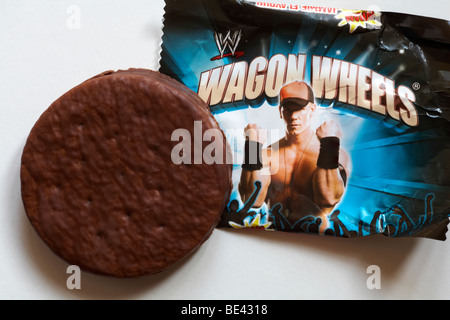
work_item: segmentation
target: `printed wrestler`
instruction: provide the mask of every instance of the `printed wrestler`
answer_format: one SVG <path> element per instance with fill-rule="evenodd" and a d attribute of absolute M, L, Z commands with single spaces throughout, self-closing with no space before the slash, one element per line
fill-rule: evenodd
<path fill-rule="evenodd" d="M 281 88 L 280 93 L 279 115 L 285 122 L 285 136 L 277 142 L 262 150 L 263 146 L 267 139 L 267 131 L 252 123 L 247 125 L 244 130 L 246 139 L 239 189 L 240 196 L 244 202 L 249 199 L 255 190 L 255 181 L 261 181 L 261 189 L 253 205 L 254 209 L 260 207 L 265 203 L 270 208 L 276 204 L 281 205 L 281 212 L 292 225 L 305 216 L 311 215 L 323 219 L 319 231 L 324 231 L 328 226 L 329 222 L 327 218 L 332 212 L 343 196 L 351 169 L 351 163 L 348 153 L 340 147 L 342 132 L 337 122 L 333 121 L 325 121 L 314 131 L 311 125 L 315 112 L 317 108 L 313 92 L 310 86 L 304 82 L 297 81 L 288 84 Z"/>

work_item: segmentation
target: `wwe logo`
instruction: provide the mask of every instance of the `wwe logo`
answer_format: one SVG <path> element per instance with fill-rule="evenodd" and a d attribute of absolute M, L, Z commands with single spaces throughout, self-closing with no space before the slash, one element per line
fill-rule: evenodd
<path fill-rule="evenodd" d="M 240 52 L 236 52 L 237 47 L 241 39 L 242 34 L 242 30 L 237 30 L 232 33 L 229 30 L 224 37 L 222 33 L 214 32 L 214 37 L 215 41 L 220 53 L 221 54 L 210 59 L 215 60 L 221 59 L 225 57 L 231 56 L 238 57 L 242 56 L 245 53 L 241 51 Z M 229 53 L 225 54 L 225 51 L 228 47 Z"/>

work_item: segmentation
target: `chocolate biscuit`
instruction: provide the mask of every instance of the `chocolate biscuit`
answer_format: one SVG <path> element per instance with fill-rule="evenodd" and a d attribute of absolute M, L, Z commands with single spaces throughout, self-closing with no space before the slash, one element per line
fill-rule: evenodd
<path fill-rule="evenodd" d="M 229 150 L 225 137 L 205 103 L 195 93 L 176 81 L 159 73 L 142 69 L 131 69 L 105 72 L 85 81 L 60 97 L 42 114 L 32 129 L 23 150 L 21 168 L 21 191 L 26 214 L 39 235 L 58 256 L 88 272 L 119 277 L 132 277 L 157 273 L 188 255 L 201 245 L 213 231 L 227 202 L 231 189 L 231 165 L 226 163 L 225 156 Z M 202 134 L 209 129 L 219 130 L 223 139 L 219 142 L 225 158 L 219 163 L 187 163 L 175 164 L 172 160 L 172 150 L 179 141 L 172 141 L 172 133 L 177 129 L 185 129 L 194 137 L 194 121 L 201 121 Z M 209 142 L 201 141 L 203 149 Z"/>

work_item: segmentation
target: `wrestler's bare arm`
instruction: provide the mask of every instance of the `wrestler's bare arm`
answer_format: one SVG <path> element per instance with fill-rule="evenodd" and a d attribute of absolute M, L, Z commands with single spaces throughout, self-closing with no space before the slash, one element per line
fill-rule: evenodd
<path fill-rule="evenodd" d="M 264 203 L 271 180 L 268 168 L 270 164 L 269 154 L 266 149 L 262 154 L 262 159 L 263 168 L 259 170 L 247 170 L 242 167 L 242 171 L 238 188 L 242 201 L 245 202 L 251 197 L 256 188 L 254 183 L 257 181 L 261 181 L 261 189 L 252 207 L 260 207 Z M 267 134 L 255 124 L 248 124 L 244 130 L 246 138 L 252 141 L 256 141 L 262 144 L 264 144 L 267 139 Z"/>
<path fill-rule="evenodd" d="M 344 177 L 349 177 L 351 169 L 350 159 L 347 153 L 342 148 L 339 152 L 339 168 L 331 169 L 322 168 L 318 166 L 313 175 L 313 181 L 314 201 L 322 208 L 332 208 L 340 201 L 345 190 L 345 184 Z M 342 137 L 341 131 L 338 125 L 332 121 L 327 121 L 318 128 L 316 133 L 319 139 L 332 136 L 340 138 Z"/>
<path fill-rule="evenodd" d="M 245 202 L 250 198 L 255 190 L 255 181 L 261 181 L 261 189 L 252 207 L 258 207 L 262 206 L 264 202 L 267 195 L 267 192 L 271 182 L 271 175 L 264 174 L 262 170 L 255 171 L 251 171 L 243 169 L 242 170 L 239 186 L 239 192 L 241 196 L 242 201 Z"/>
<path fill-rule="evenodd" d="M 348 157 L 345 152 L 340 152 L 340 167 L 336 169 L 326 169 L 318 167 L 315 171 L 313 177 L 313 181 L 314 201 L 322 208 L 332 208 L 340 201 L 345 190 L 345 182 L 342 176 L 349 176 Z M 345 170 L 344 174 L 341 170 Z"/>

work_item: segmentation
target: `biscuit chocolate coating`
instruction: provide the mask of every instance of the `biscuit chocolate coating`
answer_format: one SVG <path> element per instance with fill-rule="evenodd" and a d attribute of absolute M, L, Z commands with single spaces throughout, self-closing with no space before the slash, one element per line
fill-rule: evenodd
<path fill-rule="evenodd" d="M 221 130 L 205 103 L 195 93 L 176 81 L 159 73 L 143 69 L 130 69 L 105 72 L 85 81 L 60 97 L 42 114 L 32 129 L 23 150 L 20 175 L 22 198 L 27 216 L 38 234 L 58 256 L 88 272 L 118 277 L 133 277 L 157 273 L 188 255 L 201 245 L 213 231 L 228 200 L 231 189 L 231 164 L 222 163 L 174 164 L 171 157 L 172 148 L 181 141 L 172 141 L 172 133 L 177 129 L 186 129 L 194 138 L 194 121 L 202 121 L 202 134 L 209 129 Z M 225 137 L 221 131 L 223 139 L 215 143 L 223 148 L 224 158 L 229 150 Z M 202 149 L 211 142 L 203 142 Z"/>

